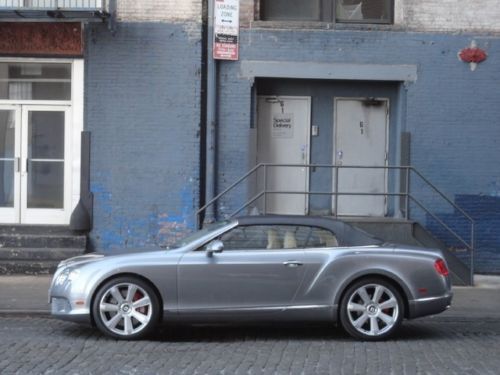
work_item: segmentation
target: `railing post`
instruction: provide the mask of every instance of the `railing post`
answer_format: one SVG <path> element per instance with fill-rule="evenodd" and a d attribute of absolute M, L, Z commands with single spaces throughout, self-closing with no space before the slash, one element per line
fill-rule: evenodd
<path fill-rule="evenodd" d="M 405 175 L 406 180 L 406 184 L 405 201 L 405 219 L 408 220 L 409 220 L 410 215 L 409 212 L 410 209 L 409 204 L 409 195 L 410 171 L 411 173 L 410 167 L 407 166 L 405 170 L 406 170 L 406 177 Z"/>
<path fill-rule="evenodd" d="M 264 164 L 264 197 L 263 195 L 264 201 L 264 210 L 263 214 L 266 214 L 267 212 L 267 166 L 268 165 Z"/>
<path fill-rule="evenodd" d="M 475 241 L 475 223 L 471 221 L 471 247 L 470 252 L 471 250 L 470 259 L 470 274 L 471 286 L 474 286 L 474 261 Z"/>
<path fill-rule="evenodd" d="M 339 175 L 338 166 L 336 165 L 334 166 L 335 170 L 335 195 L 334 199 L 335 203 L 335 218 L 339 217 L 338 216 L 338 179 Z"/>

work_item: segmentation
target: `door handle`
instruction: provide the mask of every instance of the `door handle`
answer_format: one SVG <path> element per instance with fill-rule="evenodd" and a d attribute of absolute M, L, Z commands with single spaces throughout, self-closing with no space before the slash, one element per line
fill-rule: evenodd
<path fill-rule="evenodd" d="M 15 168 L 16 172 L 20 172 L 20 159 L 21 158 L 17 157 L 15 159 Z"/>
<path fill-rule="evenodd" d="M 293 267 L 291 268 L 302 266 L 303 264 L 303 263 L 296 261 L 286 261 L 282 263 L 284 264 L 283 265 L 287 266 L 288 267 Z"/>

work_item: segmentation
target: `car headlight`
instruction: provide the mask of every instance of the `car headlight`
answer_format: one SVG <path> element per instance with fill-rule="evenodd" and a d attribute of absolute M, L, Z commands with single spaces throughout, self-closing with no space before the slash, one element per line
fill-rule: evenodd
<path fill-rule="evenodd" d="M 71 282 L 77 279 L 80 274 L 80 270 L 74 270 L 66 269 L 56 278 L 55 285 L 61 285 L 65 283 L 67 281 Z"/>

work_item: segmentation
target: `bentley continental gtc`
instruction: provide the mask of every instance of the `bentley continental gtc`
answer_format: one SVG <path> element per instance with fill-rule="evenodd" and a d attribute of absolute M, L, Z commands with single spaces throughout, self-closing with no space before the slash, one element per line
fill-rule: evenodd
<path fill-rule="evenodd" d="M 213 224 L 183 239 L 171 247 L 138 252 L 127 251 L 120 254 L 108 255 L 93 253 L 62 261 L 54 276 L 49 292 L 52 314 L 57 318 L 91 324 L 107 335 L 119 339 L 136 339 L 146 337 L 160 324 L 192 323 L 295 322 L 328 322 L 341 325 L 352 337 L 363 340 L 383 340 L 395 333 L 403 320 L 442 312 L 451 305 L 452 296 L 447 264 L 439 250 L 386 243 L 344 222 L 325 217 L 264 215 L 243 217 Z"/>

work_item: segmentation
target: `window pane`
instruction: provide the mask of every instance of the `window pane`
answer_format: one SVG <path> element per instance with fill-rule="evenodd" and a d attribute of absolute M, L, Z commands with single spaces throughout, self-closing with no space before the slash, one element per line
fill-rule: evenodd
<path fill-rule="evenodd" d="M 15 165 L 14 161 L 15 149 L 14 151 L 15 123 L 15 110 L 0 110 L 0 207 L 14 207 L 14 169 Z"/>
<path fill-rule="evenodd" d="M 62 209 L 64 206 L 63 202 L 64 196 L 64 162 L 38 161 L 32 161 L 29 163 L 28 184 L 28 200 L 27 204 L 28 208 L 41 208 Z"/>
<path fill-rule="evenodd" d="M 28 131 L 29 153 L 28 157 L 31 159 L 64 159 L 64 129 L 65 113 L 54 111 L 29 111 Z"/>
<path fill-rule="evenodd" d="M 320 20 L 320 0 L 261 0 L 261 20 L 295 20 L 318 21 Z"/>
<path fill-rule="evenodd" d="M 14 142 L 15 132 L 15 110 L 0 110 L 0 159 L 10 158 L 14 158 L 15 146 Z"/>
<path fill-rule="evenodd" d="M 71 64 L 28 63 L 0 63 L 0 99 L 19 100 L 71 100 Z"/>
<path fill-rule="evenodd" d="M 0 207 L 14 207 L 14 160 L 0 160 Z"/>
<path fill-rule="evenodd" d="M 393 0 L 337 0 L 336 16 L 336 20 L 340 22 L 345 22 L 388 23 L 392 21 L 392 8 Z"/>
<path fill-rule="evenodd" d="M 221 239 L 223 241 L 225 250 L 234 250 L 257 249 L 266 249 L 267 247 L 268 230 L 272 230 L 272 228 L 265 226 L 248 226 L 244 227 L 238 227 L 223 235 Z"/>
<path fill-rule="evenodd" d="M 310 235 L 307 240 L 305 247 L 310 248 L 336 247 L 339 245 L 336 236 L 331 232 L 322 228 L 318 228 L 314 227 L 311 231 Z"/>

